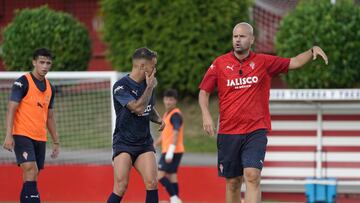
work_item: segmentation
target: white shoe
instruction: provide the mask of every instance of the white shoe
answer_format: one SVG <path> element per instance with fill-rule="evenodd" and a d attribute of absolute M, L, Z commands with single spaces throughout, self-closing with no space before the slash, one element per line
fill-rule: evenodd
<path fill-rule="evenodd" d="M 182 203 L 182 202 L 178 196 L 174 195 L 175 196 L 170 197 L 170 203 Z"/>

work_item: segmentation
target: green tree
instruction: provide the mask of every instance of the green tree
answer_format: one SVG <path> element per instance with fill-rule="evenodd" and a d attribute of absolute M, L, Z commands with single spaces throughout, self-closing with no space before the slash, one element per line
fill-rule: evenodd
<path fill-rule="evenodd" d="M 360 77 L 360 17 L 360 11 L 359 6 L 355 4 L 350 0 L 337 1 L 335 5 L 332 5 L 329 0 L 308 0 L 306 1 L 301 1 L 294 11 L 290 12 L 283 20 L 280 25 L 279 30 L 276 36 L 276 48 L 277 54 L 287 57 L 293 56 L 315 45 L 321 46 L 327 54 L 329 58 L 329 65 L 325 65 L 322 60 L 318 60 L 307 65 L 307 67 L 300 70 L 290 72 L 285 78 L 290 86 L 296 88 L 350 88 L 359 85 Z"/>
<path fill-rule="evenodd" d="M 1 55 L 4 61 L 7 70 L 16 71 L 29 71 L 32 67 L 31 61 L 33 51 L 38 48 L 43 47 L 50 49 L 55 54 L 55 58 L 52 70 L 63 71 L 75 71 L 86 70 L 91 56 L 91 42 L 86 27 L 70 15 L 66 13 L 54 11 L 45 6 L 33 9 L 25 9 L 17 11 L 13 21 L 4 28 L 3 33 L 3 41 L 1 45 L 2 50 Z"/>
<path fill-rule="evenodd" d="M 158 52 L 158 75 L 160 91 L 170 87 L 176 88 L 184 95 L 196 95 L 198 91 L 198 86 L 204 73 L 216 56 L 225 53 L 231 49 L 231 35 L 233 26 L 239 22 L 248 20 L 248 9 L 250 4 L 250 0 L 225 0 L 221 1 L 215 0 L 202 1 L 198 0 L 177 0 L 173 1 L 157 0 L 150 1 L 142 0 L 138 1 L 120 0 L 104 0 L 100 2 L 104 22 L 104 26 L 102 35 L 104 40 L 108 46 L 108 57 L 114 66 L 121 71 L 131 71 L 131 56 L 136 48 L 146 46 L 153 50 Z"/>

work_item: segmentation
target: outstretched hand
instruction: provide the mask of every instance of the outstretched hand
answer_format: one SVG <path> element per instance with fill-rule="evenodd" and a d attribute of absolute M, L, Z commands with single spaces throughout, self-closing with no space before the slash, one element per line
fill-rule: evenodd
<path fill-rule="evenodd" d="M 312 48 L 313 60 L 317 60 L 316 59 L 319 54 L 323 59 L 326 65 L 328 64 L 328 58 L 324 51 L 319 47 L 317 46 L 315 46 Z"/>

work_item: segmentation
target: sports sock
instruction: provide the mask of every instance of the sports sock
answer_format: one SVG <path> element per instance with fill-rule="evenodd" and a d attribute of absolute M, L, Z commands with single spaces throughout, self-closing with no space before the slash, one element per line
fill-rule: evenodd
<path fill-rule="evenodd" d="M 159 180 L 161 184 L 165 187 L 170 197 L 176 195 L 176 194 L 173 187 L 168 178 L 164 177 Z"/>
<path fill-rule="evenodd" d="M 119 196 L 114 193 L 111 193 L 111 194 L 108 199 L 107 202 L 108 203 L 120 203 L 122 198 L 122 196 Z"/>
<path fill-rule="evenodd" d="M 20 199 L 23 201 L 27 203 L 40 203 L 40 196 L 37 187 L 37 182 L 35 181 L 25 181 L 23 185 L 23 192 L 21 192 L 25 195 Z"/>
<path fill-rule="evenodd" d="M 175 193 L 175 195 L 179 196 L 179 189 L 178 184 L 176 181 L 175 183 L 171 183 L 173 189 Z"/>
<path fill-rule="evenodd" d="M 158 191 L 157 189 L 155 190 L 146 190 L 146 202 L 144 203 L 158 203 L 159 199 L 158 201 Z"/>

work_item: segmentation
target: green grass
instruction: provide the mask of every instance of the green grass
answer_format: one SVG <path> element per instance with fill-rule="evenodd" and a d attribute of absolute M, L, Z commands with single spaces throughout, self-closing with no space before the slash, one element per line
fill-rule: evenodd
<path fill-rule="evenodd" d="M 55 109 L 56 110 L 58 131 L 61 137 L 62 147 L 79 149 L 88 148 L 109 148 L 111 145 L 111 138 L 112 134 L 111 123 L 110 94 L 108 90 L 102 91 L 90 92 L 79 92 L 75 94 L 62 96 L 57 97 Z"/>

